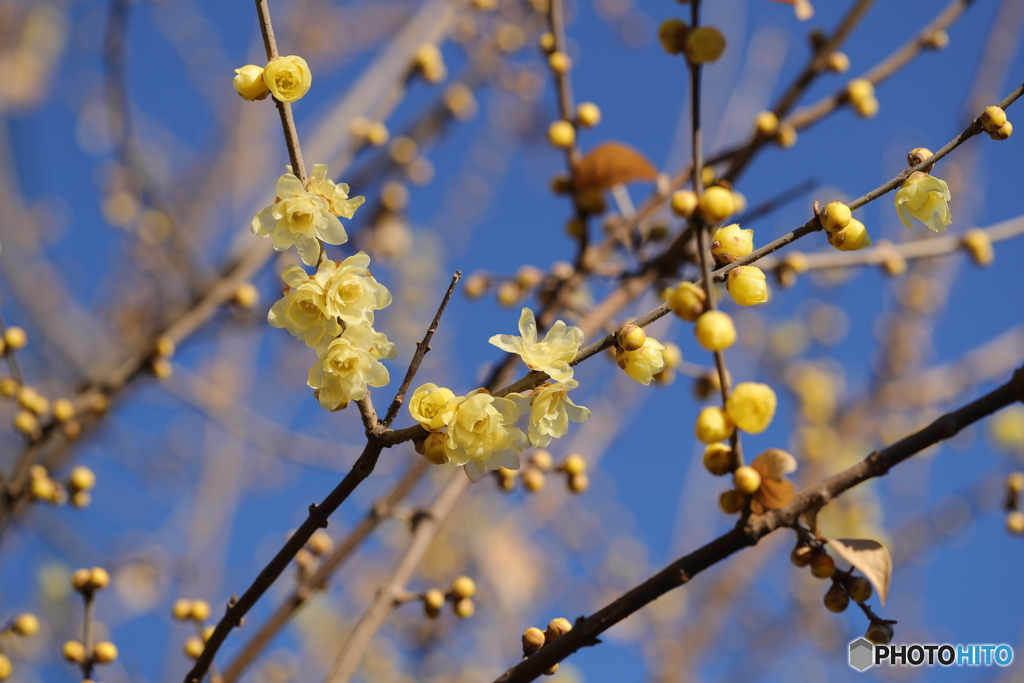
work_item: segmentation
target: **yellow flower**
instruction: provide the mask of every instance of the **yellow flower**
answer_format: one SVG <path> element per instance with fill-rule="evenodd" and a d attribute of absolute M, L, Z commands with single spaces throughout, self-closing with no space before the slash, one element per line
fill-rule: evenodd
<path fill-rule="evenodd" d="M 393 359 L 397 357 L 397 346 L 387 338 L 386 334 L 375 330 L 374 333 L 374 340 L 370 352 L 373 357 L 379 359 Z"/>
<path fill-rule="evenodd" d="M 776 394 L 772 388 L 766 384 L 750 382 L 744 382 L 737 385 L 727 400 L 725 408 L 728 416 L 737 427 L 746 432 L 754 434 L 763 432 L 771 422 L 775 413 L 777 402 Z"/>
<path fill-rule="evenodd" d="M 314 164 L 307 182 L 307 190 L 311 193 L 318 194 L 328 202 L 330 210 L 334 215 L 350 219 L 354 216 L 355 211 L 365 202 L 365 197 L 361 196 L 349 198 L 348 193 L 350 189 L 348 185 L 344 183 L 337 184 L 327 177 L 328 168 L 326 164 Z M 287 172 L 291 173 L 290 165 Z"/>
<path fill-rule="evenodd" d="M 311 86 L 312 76 L 306 61 L 302 58 L 297 56 L 285 56 L 276 58 L 268 63 L 264 69 L 263 76 L 266 85 L 277 100 L 281 102 L 292 102 L 296 101 L 305 95 Z"/>
<path fill-rule="evenodd" d="M 305 265 L 316 264 L 320 249 L 318 239 L 328 244 L 338 245 L 347 241 L 348 237 L 342 224 L 331 211 L 329 202 L 319 195 L 306 191 L 299 179 L 289 172 L 279 178 L 276 189 L 279 200 L 256 215 L 251 223 L 251 231 L 258 236 L 271 236 L 276 251 L 283 251 L 294 245 Z"/>
<path fill-rule="evenodd" d="M 519 469 L 519 451 L 530 443 L 528 437 L 514 425 L 519 416 L 519 408 L 512 399 L 495 397 L 482 390 L 478 390 L 464 397 L 455 397 L 448 402 L 442 412 L 442 420 L 447 427 L 445 442 L 445 453 L 450 463 L 459 466 L 464 465 L 466 473 L 474 482 L 479 480 L 487 469 L 496 470 L 501 467 Z"/>
<path fill-rule="evenodd" d="M 645 385 L 649 385 L 653 377 L 665 369 L 665 362 L 663 352 L 665 347 L 652 337 L 647 337 L 643 347 L 634 351 L 627 351 L 619 349 L 616 355 L 616 362 L 626 373 L 631 378 Z"/>
<path fill-rule="evenodd" d="M 416 389 L 413 394 L 409 404 L 409 411 L 413 418 L 426 429 L 433 432 L 443 429 L 445 425 L 442 419 L 442 411 L 449 400 L 455 398 L 455 394 L 449 389 L 428 382 Z"/>
<path fill-rule="evenodd" d="M 559 381 L 571 379 L 573 375 L 573 370 L 569 363 L 575 356 L 583 339 L 583 333 L 578 327 L 568 326 L 561 320 L 555 322 L 541 341 L 537 342 L 537 329 L 533 310 L 524 307 L 519 322 L 520 337 L 505 334 L 491 336 L 489 343 L 505 351 L 520 355 L 527 366 L 532 370 L 545 372 L 554 380 Z"/>
<path fill-rule="evenodd" d="M 390 380 L 388 371 L 371 353 L 376 334 L 369 324 L 349 325 L 341 335 L 319 350 L 320 357 L 309 371 L 308 386 L 319 391 L 318 399 L 322 407 L 328 410 L 334 410 L 351 400 L 358 400 L 365 397 L 368 386 L 378 387 L 386 385 Z"/>
<path fill-rule="evenodd" d="M 706 444 L 710 444 L 727 439 L 733 434 L 735 428 L 733 423 L 723 409 L 715 406 L 708 406 L 701 409 L 695 424 L 695 434 L 698 440 Z"/>
<path fill-rule="evenodd" d="M 360 251 L 340 262 L 326 261 L 320 264 L 314 279 L 324 292 L 325 310 L 326 316 L 340 318 L 347 323 L 373 322 L 373 311 L 385 308 L 392 303 L 392 297 L 388 289 L 377 281 L 370 273 L 368 269 L 370 258 L 365 252 Z"/>
<path fill-rule="evenodd" d="M 894 202 L 901 222 L 908 228 L 913 228 L 912 219 L 918 219 L 930 229 L 937 232 L 943 232 L 952 221 L 948 203 L 951 196 L 946 182 L 919 171 L 912 174 L 896 193 Z"/>
<path fill-rule="evenodd" d="M 263 79 L 263 68 L 256 65 L 250 64 L 234 70 L 236 75 L 233 80 L 233 86 L 240 96 L 249 101 L 265 99 L 270 92 Z"/>
<path fill-rule="evenodd" d="M 274 304 L 268 313 L 268 321 L 271 326 L 278 328 L 284 328 L 311 348 L 319 347 L 327 338 L 339 336 L 343 329 L 336 317 L 329 314 L 324 288 L 316 279 L 309 276 L 301 267 L 292 265 L 287 267 L 282 274 L 283 281 L 291 288 L 288 294 Z"/>
<path fill-rule="evenodd" d="M 587 421 L 591 412 L 588 408 L 575 405 L 566 392 L 578 387 L 578 382 L 573 379 L 561 382 L 547 383 L 534 392 L 532 397 L 509 393 L 508 397 L 521 405 L 524 401 L 529 403 L 530 412 L 528 433 L 530 441 L 534 447 L 542 448 L 547 446 L 553 438 L 562 438 L 567 434 L 570 421 L 580 423 Z"/>

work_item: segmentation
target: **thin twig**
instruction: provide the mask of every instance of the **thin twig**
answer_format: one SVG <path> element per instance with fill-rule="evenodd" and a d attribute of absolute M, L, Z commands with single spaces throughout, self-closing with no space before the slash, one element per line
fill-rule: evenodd
<path fill-rule="evenodd" d="M 279 101 L 275 100 L 280 116 L 291 165 L 294 173 L 305 187 L 307 179 L 297 132 L 290 103 Z M 259 23 L 268 62 L 278 58 L 279 54 L 270 15 L 268 0 L 255 0 L 256 4 Z"/>

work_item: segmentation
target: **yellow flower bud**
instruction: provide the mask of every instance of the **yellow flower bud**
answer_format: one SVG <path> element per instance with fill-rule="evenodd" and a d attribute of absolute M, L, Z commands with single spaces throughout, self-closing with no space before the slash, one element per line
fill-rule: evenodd
<path fill-rule="evenodd" d="M 733 514 L 742 510 L 745 500 L 743 494 L 735 490 L 728 490 L 719 495 L 719 506 L 722 511 L 727 514 Z"/>
<path fill-rule="evenodd" d="M 735 205 L 731 191 L 721 186 L 712 186 L 705 190 L 701 196 L 698 204 L 702 217 L 709 223 L 713 224 L 720 223 L 734 213 Z"/>
<path fill-rule="evenodd" d="M 755 117 L 755 130 L 758 135 L 767 138 L 774 136 L 778 130 L 779 124 L 777 116 L 772 111 L 762 111 Z"/>
<path fill-rule="evenodd" d="M 458 600 L 466 598 L 470 598 L 475 595 L 476 587 L 475 583 L 472 578 L 465 576 L 460 576 L 453 581 L 451 588 L 453 599 Z"/>
<path fill-rule="evenodd" d="M 87 588 L 91 590 L 101 590 L 106 588 L 110 582 L 110 577 L 108 572 L 102 567 L 94 567 L 90 570 Z"/>
<path fill-rule="evenodd" d="M 1024 492 L 1024 472 L 1014 472 L 1007 476 L 1007 487 L 1010 492 L 1014 494 L 1019 494 Z"/>
<path fill-rule="evenodd" d="M 5 377 L 0 379 L 0 396 L 11 398 L 17 395 L 20 388 L 20 386 L 15 378 Z"/>
<path fill-rule="evenodd" d="M 532 492 L 540 491 L 544 487 L 546 480 L 544 473 L 537 469 L 532 467 L 524 470 L 522 477 L 523 486 L 527 491 Z"/>
<path fill-rule="evenodd" d="M 683 359 L 682 352 L 679 346 L 670 342 L 664 344 L 664 349 L 662 353 L 665 365 L 665 370 L 672 370 L 679 366 Z"/>
<path fill-rule="evenodd" d="M 21 410 L 15 415 L 14 424 L 15 429 L 22 433 L 27 437 L 32 438 L 36 438 L 39 433 L 39 423 L 37 417 L 32 412 L 25 410 Z"/>
<path fill-rule="evenodd" d="M 698 206 L 698 197 L 693 191 L 687 190 L 678 190 L 671 195 L 670 206 L 673 213 L 677 216 L 683 218 L 689 218 L 694 212 Z"/>
<path fill-rule="evenodd" d="M 522 640 L 524 655 L 529 655 L 543 647 L 546 641 L 544 631 L 535 627 L 530 627 L 522 634 Z"/>
<path fill-rule="evenodd" d="M 456 616 L 460 618 L 471 618 L 475 613 L 475 604 L 469 597 L 453 602 L 453 611 Z"/>
<path fill-rule="evenodd" d="M 1003 109 L 997 106 L 988 106 L 979 118 L 979 121 L 985 130 L 991 132 L 999 130 L 1007 121 L 1006 113 Z"/>
<path fill-rule="evenodd" d="M 549 622 L 547 630 L 545 634 L 546 643 L 551 643 L 572 630 L 572 624 L 568 619 L 559 617 L 554 619 Z"/>
<path fill-rule="evenodd" d="M 587 128 L 592 128 L 598 125 L 601 120 L 601 110 L 596 104 L 589 102 L 585 102 L 578 105 L 576 115 L 577 122 L 579 126 Z"/>
<path fill-rule="evenodd" d="M 705 188 L 709 187 L 714 184 L 717 178 L 714 168 L 711 166 L 705 166 L 701 173 L 702 183 Z"/>
<path fill-rule="evenodd" d="M 461 121 L 466 121 L 474 117 L 478 108 L 476 98 L 471 88 L 462 82 L 457 82 L 450 85 L 445 89 L 443 97 L 445 104 L 455 117 Z"/>
<path fill-rule="evenodd" d="M 849 596 L 854 602 L 863 603 L 870 599 L 873 593 L 873 589 L 869 580 L 863 577 L 856 577 L 851 580 L 849 586 Z"/>
<path fill-rule="evenodd" d="M 760 487 L 762 479 L 760 473 L 752 467 L 748 466 L 744 466 L 737 468 L 733 475 L 734 485 L 738 491 L 744 494 L 750 495 L 756 492 Z"/>
<path fill-rule="evenodd" d="M 774 417 L 777 401 L 775 392 L 767 384 L 750 382 L 743 382 L 736 386 L 726 402 L 726 413 L 736 427 L 748 433 L 756 434 L 764 431 L 769 425 Z"/>
<path fill-rule="evenodd" d="M 688 61 L 693 64 L 701 64 L 713 62 L 720 58 L 726 47 L 725 37 L 715 28 L 708 26 L 699 26 L 688 32 L 685 39 L 684 50 Z"/>
<path fill-rule="evenodd" d="M 183 621 L 189 619 L 192 611 L 192 601 L 178 598 L 172 605 L 172 614 L 173 618 Z"/>
<path fill-rule="evenodd" d="M 75 414 L 74 406 L 72 402 L 65 398 L 61 398 L 54 401 L 52 410 L 54 419 L 63 422 L 65 422 L 73 418 Z"/>
<path fill-rule="evenodd" d="M 235 304 L 244 309 L 250 309 L 255 307 L 259 301 L 259 291 L 251 282 L 245 282 L 238 285 L 233 295 L 233 300 Z"/>
<path fill-rule="evenodd" d="M 950 39 L 948 34 L 945 30 L 939 29 L 932 32 L 923 39 L 924 46 L 938 50 L 943 49 L 948 46 Z"/>
<path fill-rule="evenodd" d="M 563 120 L 559 120 L 550 124 L 548 131 L 548 138 L 551 145 L 560 148 L 570 148 L 575 142 L 575 129 L 570 122 Z"/>
<path fill-rule="evenodd" d="M 81 663 L 85 661 L 87 654 L 84 646 L 80 641 L 72 640 L 64 643 L 62 650 L 64 658 L 69 662 L 74 663 Z"/>
<path fill-rule="evenodd" d="M 880 103 L 874 96 L 869 98 L 861 99 L 851 101 L 851 104 L 856 113 L 862 118 L 866 119 L 873 118 L 878 112 L 880 108 Z"/>
<path fill-rule="evenodd" d="M 576 494 L 584 492 L 589 488 L 589 478 L 585 473 L 571 475 L 568 479 L 567 486 L 569 491 Z"/>
<path fill-rule="evenodd" d="M 673 18 L 663 21 L 659 27 L 658 34 L 659 41 L 664 50 L 669 54 L 673 55 L 682 53 L 685 48 L 687 35 L 689 31 L 688 25 L 682 20 Z"/>
<path fill-rule="evenodd" d="M 570 57 L 565 53 L 557 51 L 550 54 L 549 59 L 549 65 L 553 72 L 557 74 L 562 74 L 566 72 L 571 68 L 572 64 Z"/>
<path fill-rule="evenodd" d="M 1006 525 L 1007 531 L 1013 534 L 1024 534 L 1024 512 L 1015 510 L 1008 513 L 1006 519 Z"/>
<path fill-rule="evenodd" d="M 442 591 L 437 589 L 430 589 L 425 592 L 423 596 L 424 606 L 427 612 L 428 617 L 435 618 L 445 603 L 446 599 Z"/>
<path fill-rule="evenodd" d="M 25 347 L 27 343 L 27 335 L 24 329 L 16 326 L 12 326 L 7 328 L 4 333 L 3 339 L 8 351 L 16 351 Z"/>
<path fill-rule="evenodd" d="M 205 645 L 202 639 L 196 636 L 193 636 L 186 639 L 183 649 L 187 657 L 194 660 L 200 657 L 205 648 Z"/>
<path fill-rule="evenodd" d="M 830 54 L 826 61 L 826 67 L 831 71 L 838 73 L 844 73 L 850 69 L 850 58 L 843 52 L 836 51 Z"/>
<path fill-rule="evenodd" d="M 428 435 L 424 440 L 422 448 L 422 455 L 431 463 L 437 465 L 445 464 L 448 460 L 444 449 L 445 435 L 440 432 L 435 432 Z"/>
<path fill-rule="evenodd" d="M 263 73 L 263 78 L 266 85 L 277 100 L 283 102 L 295 102 L 306 94 L 311 86 L 312 76 L 306 61 L 301 57 L 292 55 L 280 57 L 270 61 L 265 67 Z"/>
<path fill-rule="evenodd" d="M 709 406 L 702 409 L 699 414 L 695 426 L 695 433 L 698 440 L 706 444 L 710 444 L 724 440 L 730 437 L 734 431 L 734 425 L 725 411 L 715 406 Z"/>
<path fill-rule="evenodd" d="M 914 167 L 932 157 L 934 153 L 929 149 L 921 147 L 912 150 L 908 153 L 907 160 L 908 166 Z M 934 165 L 935 164 L 930 164 L 927 166 L 922 168 L 921 170 L 926 173 L 930 172 Z"/>
<path fill-rule="evenodd" d="M 636 325 L 626 325 L 618 330 L 617 339 L 620 348 L 626 351 L 635 351 L 643 348 L 647 338 L 643 328 Z"/>
<path fill-rule="evenodd" d="M 729 272 L 726 283 L 728 292 L 736 303 L 742 306 L 751 306 L 767 302 L 770 297 L 765 274 L 759 268 L 752 266 L 743 266 L 736 268 Z"/>
<path fill-rule="evenodd" d="M 875 97 L 875 91 L 872 82 L 862 78 L 852 79 L 847 85 L 846 92 L 847 97 L 852 103 L 860 100 L 864 100 Z"/>
<path fill-rule="evenodd" d="M 540 48 L 543 52 L 548 53 L 555 49 L 556 44 L 555 37 L 551 32 L 545 32 L 540 37 L 538 42 Z"/>
<path fill-rule="evenodd" d="M 235 76 L 233 80 L 233 85 L 237 93 L 244 99 L 250 101 L 265 99 L 270 93 L 270 91 L 265 82 L 263 76 L 264 69 L 257 65 L 250 64 L 235 70 Z"/>
<path fill-rule="evenodd" d="M 749 255 L 753 250 L 753 229 L 740 229 L 739 223 L 718 228 L 712 236 L 711 251 L 717 262 L 721 264 L 731 263 L 742 257 Z"/>
<path fill-rule="evenodd" d="M 981 266 L 988 266 L 993 262 L 995 254 L 991 239 L 987 232 L 981 229 L 973 228 L 964 233 L 961 239 L 961 243 L 970 255 L 975 264 Z"/>
<path fill-rule="evenodd" d="M 990 137 L 994 140 L 999 141 L 1006 140 L 1012 135 L 1013 127 L 1011 122 L 1007 121 L 998 129 L 989 133 Z"/>
<path fill-rule="evenodd" d="M 586 461 L 580 454 L 572 454 L 567 457 L 562 466 L 562 469 L 571 476 L 586 473 L 587 466 Z"/>
<path fill-rule="evenodd" d="M 172 357 L 174 355 L 176 348 L 175 342 L 169 336 L 161 335 L 156 339 L 154 347 L 155 353 L 160 356 L 168 358 Z"/>
<path fill-rule="evenodd" d="M 95 486 L 96 478 L 94 473 L 90 468 L 83 466 L 78 466 L 72 469 L 69 479 L 70 487 L 76 490 L 85 491 L 91 490 Z"/>
<path fill-rule="evenodd" d="M 813 555 L 810 565 L 812 575 L 820 579 L 830 579 L 834 574 L 836 569 L 834 561 L 830 556 L 824 553 Z"/>
<path fill-rule="evenodd" d="M 203 600 L 196 600 L 193 601 L 190 615 L 191 619 L 197 622 L 203 622 L 209 618 L 211 610 L 209 603 Z"/>
<path fill-rule="evenodd" d="M 331 552 L 333 548 L 333 540 L 329 534 L 322 530 L 317 530 L 310 538 L 307 542 L 306 546 L 313 555 L 318 556 L 323 556 Z"/>
<path fill-rule="evenodd" d="M 840 613 L 846 610 L 849 604 L 850 597 L 845 589 L 837 585 L 833 585 L 826 593 L 824 597 L 824 604 L 828 610 L 834 613 Z"/>
<path fill-rule="evenodd" d="M 414 55 L 414 62 L 417 68 L 428 83 L 438 83 L 444 80 L 447 75 L 447 71 L 442 54 L 438 46 L 432 43 L 424 43 L 419 46 Z"/>
<path fill-rule="evenodd" d="M 161 356 L 153 359 L 151 363 L 151 369 L 153 374 L 157 379 L 164 380 L 169 378 L 173 373 L 173 364 L 166 358 Z"/>
<path fill-rule="evenodd" d="M 796 129 L 793 125 L 784 122 L 779 124 L 779 128 L 775 136 L 775 142 L 781 147 L 787 149 L 795 146 L 798 137 Z"/>
<path fill-rule="evenodd" d="M 72 506 L 81 509 L 89 506 L 91 502 L 91 494 L 87 491 L 74 491 L 69 500 Z"/>
<path fill-rule="evenodd" d="M 834 201 L 827 204 L 820 212 L 818 217 L 823 228 L 828 232 L 837 232 L 847 227 L 852 219 L 852 215 L 851 211 L 847 205 L 841 202 Z"/>
<path fill-rule="evenodd" d="M 723 443 L 710 443 L 705 449 L 703 457 L 703 464 L 708 471 L 715 476 L 722 476 L 728 473 L 731 469 L 733 464 L 732 451 L 731 447 Z"/>
<path fill-rule="evenodd" d="M 93 651 L 93 658 L 96 663 L 105 664 L 112 662 L 117 659 L 118 651 L 115 645 L 108 641 L 101 641 L 94 646 Z"/>
<path fill-rule="evenodd" d="M 871 244 L 871 239 L 864 225 L 856 219 L 851 219 L 847 227 L 839 231 L 828 234 L 828 241 L 832 246 L 841 251 L 855 251 L 869 247 Z"/>
<path fill-rule="evenodd" d="M 695 334 L 700 345 L 708 351 L 719 351 L 729 348 L 736 341 L 736 330 L 731 317 L 723 312 L 714 310 L 703 313 L 697 320 L 694 328 Z"/>
<path fill-rule="evenodd" d="M 9 658 L 4 654 L 0 652 L 0 681 L 4 681 L 8 679 L 12 672 L 12 666 Z"/>
<path fill-rule="evenodd" d="M 17 635 L 24 637 L 30 637 L 35 635 L 39 630 L 39 620 L 33 613 L 20 613 L 14 618 L 10 629 Z"/>
<path fill-rule="evenodd" d="M 390 138 L 390 134 L 388 128 L 383 122 L 377 121 L 371 121 L 366 124 L 365 139 L 371 146 L 380 147 L 385 146 Z"/>

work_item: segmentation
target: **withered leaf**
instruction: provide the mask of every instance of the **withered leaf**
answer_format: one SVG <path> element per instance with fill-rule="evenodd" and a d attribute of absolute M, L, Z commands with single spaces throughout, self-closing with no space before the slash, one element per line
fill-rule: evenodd
<path fill-rule="evenodd" d="M 784 450 L 776 448 L 771 448 L 764 451 L 755 458 L 751 465 L 755 469 L 764 477 L 775 479 L 780 479 L 785 475 L 794 472 L 797 468 L 797 462 L 794 456 Z"/>
<path fill-rule="evenodd" d="M 763 478 L 759 488 L 755 493 L 751 501 L 751 510 L 756 514 L 760 514 L 768 510 L 783 508 L 791 502 L 795 496 L 795 488 L 792 482 L 787 479 L 781 479 Z"/>
<path fill-rule="evenodd" d="M 878 541 L 867 539 L 836 539 L 826 538 L 827 542 L 841 557 L 863 573 L 866 578 L 873 584 L 883 606 L 885 605 L 892 572 L 892 561 L 889 551 Z"/>
<path fill-rule="evenodd" d="M 653 181 L 657 179 L 657 170 L 641 153 L 624 143 L 609 141 L 596 146 L 579 161 L 575 169 L 575 179 L 578 191 L 591 190 L 606 191 L 615 185 L 639 181 Z"/>

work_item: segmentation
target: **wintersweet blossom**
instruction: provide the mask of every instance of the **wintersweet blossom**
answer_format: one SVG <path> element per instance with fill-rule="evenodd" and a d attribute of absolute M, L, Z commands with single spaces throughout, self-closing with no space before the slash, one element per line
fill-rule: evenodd
<path fill-rule="evenodd" d="M 654 375 L 663 371 L 665 367 L 663 352 L 665 347 L 652 337 L 647 337 L 643 347 L 637 350 L 629 351 L 619 349 L 616 355 L 616 362 L 626 373 L 631 378 L 645 385 L 649 385 Z"/>
<path fill-rule="evenodd" d="M 512 399 L 495 397 L 481 389 L 464 397 L 457 397 L 448 401 L 442 412 L 442 420 L 447 427 L 445 442 L 445 453 L 449 462 L 455 465 L 464 465 L 466 473 L 474 482 L 479 480 L 486 470 L 494 470 L 504 467 L 511 469 L 519 469 L 519 452 L 529 444 L 529 438 L 514 425 L 519 416 L 519 408 Z"/>
<path fill-rule="evenodd" d="M 305 342 L 308 347 L 315 348 L 341 334 L 343 329 L 336 317 L 328 313 L 326 292 L 320 282 L 306 273 L 301 267 L 292 265 L 286 268 L 282 274 L 283 281 L 289 286 L 290 291 L 273 305 L 268 314 L 268 321 L 271 326 L 286 329 L 297 338 Z"/>
<path fill-rule="evenodd" d="M 278 201 L 258 213 L 252 221 L 251 231 L 258 236 L 271 236 L 275 250 L 283 251 L 294 245 L 306 265 L 314 265 L 319 257 L 320 247 L 318 239 L 328 244 L 338 245 L 347 241 L 348 237 L 340 221 L 331 211 L 330 204 L 324 197 L 306 190 L 299 179 L 290 173 L 286 173 L 278 179 L 276 190 Z"/>
<path fill-rule="evenodd" d="M 432 383 L 428 383 L 421 386 L 414 391 L 408 407 L 409 411 L 413 418 L 429 431 L 436 432 L 444 428 L 445 424 L 441 417 L 446 404 L 456 396 L 451 390 Z"/>
<path fill-rule="evenodd" d="M 509 394 L 508 397 L 521 405 L 529 402 L 529 424 L 528 435 L 533 447 L 546 447 L 553 438 L 562 438 L 567 434 L 570 422 L 581 423 L 587 421 L 591 413 L 590 409 L 574 404 L 567 392 L 578 387 L 578 381 L 568 380 L 551 383 L 546 383 L 533 393 L 532 397 L 518 394 Z"/>
<path fill-rule="evenodd" d="M 397 358 L 397 346 L 387 338 L 385 333 L 374 330 L 374 340 L 370 352 L 373 357 L 379 359 L 393 359 Z"/>
<path fill-rule="evenodd" d="M 318 399 L 322 407 L 328 410 L 335 410 L 353 400 L 365 398 L 368 386 L 378 387 L 386 385 L 390 380 L 388 371 L 371 353 L 375 340 L 375 331 L 366 323 L 349 325 L 339 337 L 319 349 L 319 358 L 309 372 L 308 386 L 318 391 Z"/>
<path fill-rule="evenodd" d="M 894 202 L 901 222 L 908 228 L 913 228 L 913 219 L 919 220 L 933 231 L 943 232 L 952 221 L 951 214 L 948 205 L 951 196 L 946 182 L 923 172 L 918 171 L 911 174 L 896 193 Z"/>
<path fill-rule="evenodd" d="M 329 316 L 339 318 L 348 323 L 373 322 L 373 311 L 385 308 L 392 303 L 392 296 L 387 288 L 379 283 L 370 273 L 368 269 L 370 258 L 365 252 L 360 251 L 340 262 L 326 261 L 320 264 L 314 279 L 324 292 L 325 313 Z"/>
<path fill-rule="evenodd" d="M 249 64 L 234 70 L 236 75 L 233 80 L 233 86 L 240 96 L 249 101 L 265 99 L 270 92 L 263 79 L 263 68 L 257 65 Z"/>
<path fill-rule="evenodd" d="M 310 88 L 312 80 L 311 73 L 307 63 L 302 57 L 292 55 L 275 58 L 264 67 L 263 76 L 266 85 L 277 100 L 281 102 L 294 102 L 304 96 Z"/>
<path fill-rule="evenodd" d="M 533 310 L 523 307 L 519 323 L 520 337 L 504 334 L 491 336 L 489 343 L 507 352 L 520 355 L 527 366 L 532 370 L 544 372 L 554 380 L 561 381 L 571 379 L 573 375 L 573 370 L 569 363 L 575 356 L 583 339 L 583 330 L 574 326 L 568 326 L 561 320 L 555 322 L 541 341 L 537 342 L 537 328 Z"/>
<path fill-rule="evenodd" d="M 336 183 L 327 177 L 328 169 L 327 164 L 314 164 L 307 181 L 307 190 L 311 193 L 318 194 L 328 202 L 330 210 L 334 215 L 349 219 L 353 217 L 355 212 L 365 201 L 365 197 L 359 196 L 350 198 L 348 194 L 351 188 L 345 183 Z M 288 165 L 287 169 L 290 174 L 293 170 Z"/>

